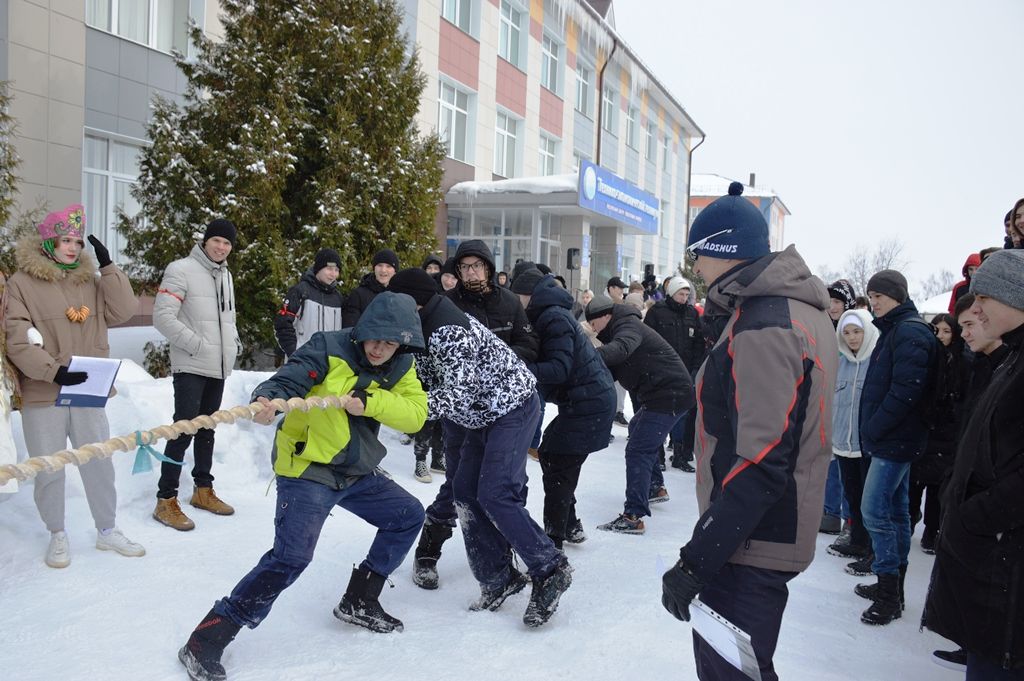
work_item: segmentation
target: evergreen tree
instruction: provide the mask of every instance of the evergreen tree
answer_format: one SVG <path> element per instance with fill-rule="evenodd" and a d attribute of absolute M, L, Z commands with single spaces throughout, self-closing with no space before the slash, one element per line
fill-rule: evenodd
<path fill-rule="evenodd" d="M 233 220 L 239 237 L 229 261 L 235 280 L 240 334 L 249 358 L 255 348 L 273 344 L 272 317 L 286 288 L 295 282 L 320 247 L 333 247 L 341 255 L 339 287 L 353 289 L 377 250 L 390 246 L 406 261 L 435 249 L 434 220 L 440 193 L 442 147 L 436 135 L 419 136 L 414 120 L 426 81 L 401 29 L 401 11 L 394 0 L 221 0 L 224 42 L 214 42 L 193 26 L 190 33 L 199 53 L 193 61 L 176 54 L 176 62 L 188 80 L 183 105 L 157 99 L 148 132 L 153 144 L 142 153 L 139 181 L 133 193 L 142 208 L 135 221 L 123 216 L 119 226 L 134 260 L 128 272 L 149 288 L 158 283 L 166 264 L 187 254 L 206 223 L 217 216 Z"/>
<path fill-rule="evenodd" d="M 0 270 L 9 275 L 14 271 L 14 261 L 13 250 L 19 229 L 12 219 L 12 213 L 15 203 L 17 177 L 15 173 L 20 161 L 13 143 L 16 128 L 15 121 L 9 110 L 11 99 L 7 81 L 0 81 L 0 238 L 3 242 L 0 248 Z"/>

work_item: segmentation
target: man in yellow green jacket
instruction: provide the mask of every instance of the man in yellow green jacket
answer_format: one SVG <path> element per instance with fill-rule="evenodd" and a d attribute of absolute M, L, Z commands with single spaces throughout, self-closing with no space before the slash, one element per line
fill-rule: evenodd
<path fill-rule="evenodd" d="M 178 655 L 193 680 L 210 681 L 226 678 L 219 657 L 243 625 L 253 629 L 267 616 L 278 595 L 298 578 L 311 559 L 324 522 L 336 505 L 379 528 L 366 558 L 353 572 L 348 588 L 333 614 L 340 619 L 382 633 L 403 630 L 402 622 L 386 613 L 377 600 L 388 575 L 399 566 L 411 548 L 425 519 L 421 503 L 377 467 L 387 451 L 376 435 L 381 423 L 404 433 L 420 430 L 427 414 L 427 397 L 418 379 L 410 351 L 425 348 L 415 302 L 408 295 L 385 292 L 373 299 L 354 328 L 314 334 L 274 376 L 258 386 L 252 396 L 266 407 L 253 418 L 260 423 L 271 424 L 277 411 L 270 399 L 335 395 L 350 396 L 345 408 L 290 412 L 279 425 L 272 453 L 278 491 L 274 546 L 227 597 L 218 601 L 192 634 Z"/>

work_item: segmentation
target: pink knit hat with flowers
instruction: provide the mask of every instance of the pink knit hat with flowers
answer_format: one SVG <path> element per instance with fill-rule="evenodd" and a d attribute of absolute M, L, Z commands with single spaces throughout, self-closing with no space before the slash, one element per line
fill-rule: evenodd
<path fill-rule="evenodd" d="M 84 207 L 80 204 L 74 204 L 67 207 L 62 211 L 49 213 L 38 227 L 39 232 L 44 240 L 54 239 L 64 236 L 69 236 L 84 240 L 85 226 Z"/>

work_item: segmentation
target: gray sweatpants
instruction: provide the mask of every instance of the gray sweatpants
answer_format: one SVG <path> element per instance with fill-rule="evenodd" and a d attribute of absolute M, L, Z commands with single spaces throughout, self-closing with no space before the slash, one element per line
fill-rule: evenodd
<path fill-rule="evenodd" d="M 615 386 L 617 402 L 616 407 L 616 411 L 621 413 L 624 409 L 625 399 L 627 393 L 626 389 L 621 386 L 617 381 L 614 385 Z"/>
<path fill-rule="evenodd" d="M 103 441 L 109 438 L 109 426 L 104 408 L 65 407 L 48 406 L 44 407 L 26 407 L 22 409 L 22 424 L 29 457 L 50 455 L 66 448 L 69 438 L 73 447 Z M 116 495 L 113 464 L 110 457 L 92 460 L 78 467 L 90 509 L 97 530 L 115 527 Z M 34 486 L 34 499 L 42 519 L 51 532 L 65 530 L 65 470 L 61 469 L 55 473 L 41 472 L 36 476 Z"/>

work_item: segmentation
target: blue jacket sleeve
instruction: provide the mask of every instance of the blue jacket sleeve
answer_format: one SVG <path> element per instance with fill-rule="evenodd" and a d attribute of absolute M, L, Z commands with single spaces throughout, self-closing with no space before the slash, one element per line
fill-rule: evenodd
<path fill-rule="evenodd" d="M 922 324 L 904 322 L 908 329 L 898 326 L 893 330 L 892 347 L 893 356 L 891 381 L 888 391 L 876 411 L 862 426 L 862 434 L 872 440 L 880 440 L 906 420 L 913 410 L 919 406 L 927 387 L 932 358 L 938 342 Z"/>
<path fill-rule="evenodd" d="M 567 319 L 556 318 L 545 324 L 543 329 L 538 329 L 541 349 L 540 353 L 541 361 L 527 365 L 536 378 L 540 385 L 550 387 L 563 385 L 568 381 L 573 367 L 574 349 L 574 329 Z"/>

